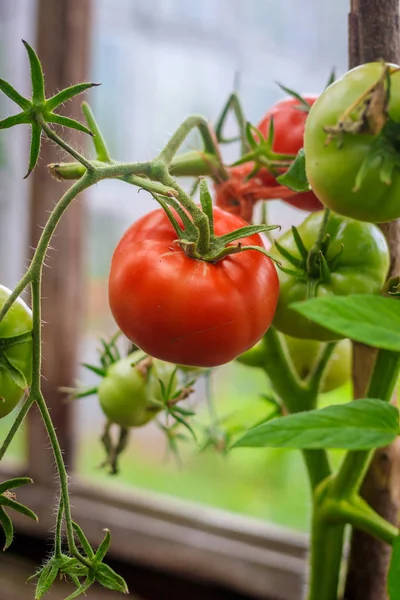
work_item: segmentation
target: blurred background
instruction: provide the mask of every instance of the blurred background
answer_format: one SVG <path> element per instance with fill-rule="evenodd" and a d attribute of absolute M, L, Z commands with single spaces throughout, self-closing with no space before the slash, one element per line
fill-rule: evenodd
<path fill-rule="evenodd" d="M 284 96 L 276 81 L 299 92 L 321 92 L 334 66 L 337 76 L 346 70 L 348 1 L 324 2 L 313 0 L 121 0 L 0 0 L 0 76 L 13 84 L 24 96 L 30 93 L 29 66 L 21 38 L 31 42 L 43 60 L 48 93 L 85 79 L 102 84 L 87 96 L 115 159 L 130 161 L 150 159 L 161 149 L 177 126 L 190 114 L 201 113 L 214 123 L 236 82 L 247 117 L 255 125 L 272 105 Z M 99 439 L 104 420 L 94 396 L 67 406 L 58 388 L 78 380 L 84 385 L 95 383 L 95 376 L 78 366 L 83 362 L 96 362 L 99 336 L 110 336 L 116 331 L 107 302 L 107 277 L 113 249 L 126 228 L 141 215 L 155 207 L 155 202 L 144 192 L 117 181 L 107 181 L 92 188 L 74 205 L 68 222 L 57 231 L 45 272 L 44 293 L 45 389 L 66 455 L 77 481 L 97 486 L 111 499 L 125 494 L 156 499 L 157 507 L 185 507 L 197 515 L 213 509 L 227 528 L 240 526 L 242 530 L 272 531 L 271 538 L 283 535 L 298 542 L 308 525 L 309 499 L 302 459 L 296 452 L 276 450 L 238 450 L 225 457 L 211 448 L 201 454 L 192 442 L 181 444 L 181 467 L 172 459 L 165 460 L 166 441 L 163 433 L 152 424 L 135 433 L 120 463 L 121 473 L 113 478 L 97 468 L 103 457 Z M 49 180 L 46 163 L 66 160 L 58 148 L 46 143 L 38 170 L 25 181 L 29 149 L 29 131 L 22 126 L 0 135 L 0 280 L 12 288 L 23 274 L 45 218 L 62 193 L 63 184 Z M 259 395 L 269 390 L 265 374 L 237 365 L 227 365 L 213 373 L 212 385 L 218 416 L 235 415 L 233 420 L 251 425 L 265 415 L 265 403 Z M 27 465 L 45 487 L 51 478 L 52 462 L 37 416 L 33 415 L 12 447 L 8 460 L 10 465 Z M 303 220 L 306 214 L 278 201 L 269 202 L 269 222 L 281 224 L 284 229 Z M 205 387 L 201 382 L 196 393 L 199 432 L 209 421 L 204 399 Z M 323 402 L 337 402 L 351 397 L 347 386 L 323 397 Z M 0 119 L 14 113 L 12 104 L 2 95 L 0 99 Z M 86 139 L 74 137 L 74 142 L 89 155 L 92 150 Z M 239 597 L 251 597 L 251 581 L 243 581 Z M 0 422 L 0 438 L 5 436 L 14 414 Z M 78 104 L 65 106 L 65 113 L 80 118 Z M 192 135 L 184 149 L 199 147 L 200 141 Z M 33 587 L 25 594 L 13 598 L 33 598 Z M 233 160 L 237 149 L 231 147 L 226 160 Z"/>

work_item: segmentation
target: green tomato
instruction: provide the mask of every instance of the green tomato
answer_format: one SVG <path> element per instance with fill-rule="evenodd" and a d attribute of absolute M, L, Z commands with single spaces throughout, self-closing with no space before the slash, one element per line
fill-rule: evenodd
<path fill-rule="evenodd" d="M 372 86 L 376 84 L 382 74 L 382 63 L 368 63 L 351 70 L 328 87 L 319 97 L 313 105 L 308 115 L 305 126 L 304 143 L 307 176 L 313 191 L 324 205 L 343 215 L 364 221 L 375 222 L 386 222 L 400 217 L 400 172 L 397 168 L 392 171 L 390 185 L 382 180 L 387 173 L 383 170 L 384 162 L 379 156 L 369 164 L 366 174 L 357 191 L 354 190 L 357 175 L 378 136 L 367 133 L 358 133 L 344 132 L 341 145 L 336 138 L 326 145 L 327 135 L 323 128 L 335 126 L 347 110 Z M 388 106 L 389 117 L 400 124 L 400 71 L 390 75 L 390 98 Z M 395 141 L 385 138 L 386 145 L 390 152 L 392 160 L 399 160 L 399 131 L 393 137 Z"/>
<path fill-rule="evenodd" d="M 389 268 L 389 253 L 386 240 L 380 229 L 375 225 L 348 219 L 332 213 L 329 218 L 326 231 L 330 238 L 330 243 L 326 254 L 327 262 L 331 261 L 338 255 L 337 259 L 331 269 L 329 280 L 319 282 L 316 289 L 316 296 L 360 294 L 380 294 Z M 308 296 L 308 288 L 307 283 L 294 275 L 286 273 L 278 269 L 280 284 L 280 294 L 273 324 L 279 331 L 294 337 L 324 341 L 336 340 L 342 337 L 308 320 L 289 307 L 292 303 L 306 300 Z M 307 250 L 313 247 L 317 239 L 323 216 L 323 212 L 312 213 L 297 229 Z M 278 239 L 279 244 L 300 260 L 301 256 L 290 229 Z M 272 255 L 281 261 L 284 267 L 293 270 L 293 266 L 284 259 L 274 245 L 271 251 Z"/>
<path fill-rule="evenodd" d="M 324 376 L 321 382 L 320 389 L 322 393 L 331 391 L 342 386 L 350 380 L 351 376 L 351 365 L 352 349 L 350 340 L 345 339 L 338 342 L 332 354 Z M 301 379 L 306 379 L 309 375 L 318 357 L 324 348 L 324 344 L 318 342 L 313 340 L 307 340 L 284 336 L 289 354 L 291 358 L 296 371 Z"/>
<path fill-rule="evenodd" d="M 332 354 L 320 387 L 322 393 L 328 392 L 340 387 L 349 381 L 351 376 L 351 355 L 352 353 L 350 340 L 346 339 L 338 342 Z M 324 344 L 313 340 L 308 340 L 296 338 L 281 334 L 282 341 L 286 346 L 294 367 L 298 375 L 302 380 L 308 377 L 318 357 L 324 348 Z M 263 339 L 235 360 L 248 366 L 265 369 L 267 358 L 266 347 Z"/>
<path fill-rule="evenodd" d="M 32 340 L 31 338 L 21 343 L 11 346 L 5 349 L 0 355 L 0 419 L 11 412 L 22 398 L 27 390 L 27 388 L 22 388 L 17 384 L 4 363 L 5 361 L 9 361 L 13 367 L 19 370 L 25 378 L 28 387 L 30 386 L 32 378 Z M 0 339 L 8 338 L 32 331 L 32 312 L 22 299 L 18 298 L 8 311 L 0 323 Z M 0 285 L 0 307 L 2 307 L 9 296 L 12 292 L 7 287 Z"/>
<path fill-rule="evenodd" d="M 105 377 L 101 382 L 98 389 L 98 396 L 102 410 L 107 418 L 112 422 L 124 427 L 139 427 L 148 423 L 162 410 L 163 396 L 162 387 L 159 380 L 163 381 L 166 389 L 172 376 L 173 378 L 172 385 L 172 391 L 177 388 L 174 374 L 175 366 L 157 360 L 153 360 L 150 367 L 141 367 L 140 362 L 143 358 L 143 353 L 137 350 L 110 366 Z"/>

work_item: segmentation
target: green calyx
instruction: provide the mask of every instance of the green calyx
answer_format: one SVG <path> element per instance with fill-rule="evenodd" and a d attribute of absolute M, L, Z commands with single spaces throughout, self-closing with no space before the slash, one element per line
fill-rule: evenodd
<path fill-rule="evenodd" d="M 327 256 L 330 243 L 330 235 L 325 233 L 322 229 L 320 238 L 310 250 L 307 250 L 296 227 L 292 226 L 292 232 L 295 243 L 299 251 L 301 258 L 299 258 L 288 251 L 275 240 L 275 245 L 279 252 L 294 268 L 290 269 L 280 266 L 279 267 L 282 271 L 308 284 L 309 288 L 309 297 L 314 296 L 317 288 L 320 283 L 326 283 L 330 281 L 331 273 L 336 269 L 343 251 L 343 246 L 333 257 L 329 258 Z"/>
<path fill-rule="evenodd" d="M 29 477 L 18 477 L 0 483 L 0 525 L 3 530 L 5 538 L 5 544 L 3 550 L 6 550 L 12 543 L 14 532 L 12 521 L 5 509 L 11 509 L 37 521 L 38 519 L 37 515 L 30 509 L 24 505 L 16 501 L 16 497 L 10 490 L 14 489 L 33 482 Z"/>
<path fill-rule="evenodd" d="M 245 226 L 221 236 L 214 235 L 213 209 L 212 200 L 206 182 L 203 178 L 200 182 L 200 198 L 202 211 L 190 217 L 187 213 L 192 211 L 189 206 L 186 212 L 176 199 L 170 198 L 162 198 L 158 195 L 152 194 L 165 211 L 178 237 L 177 242 L 184 252 L 191 258 L 215 263 L 229 255 L 249 250 L 256 250 L 275 260 L 262 246 L 251 245 L 245 246 L 240 243 L 240 239 L 259 233 L 264 233 L 279 228 L 279 226 L 258 225 L 252 226 Z M 179 223 L 170 207 L 174 209 L 182 221 L 183 227 Z M 236 245 L 231 244 L 238 240 Z M 200 210 L 196 206 L 196 211 Z"/>
<path fill-rule="evenodd" d="M 76 84 L 61 91 L 47 99 L 45 95 L 43 71 L 39 60 L 35 52 L 27 42 L 23 41 L 27 51 L 30 64 L 32 87 L 32 99 L 23 98 L 9 83 L 0 78 L 0 89 L 23 110 L 17 114 L 0 121 L 0 129 L 6 129 L 21 124 L 27 124 L 31 126 L 31 141 L 29 167 L 25 179 L 29 176 L 37 162 L 40 150 L 43 129 L 50 138 L 52 129 L 48 127 L 48 123 L 52 123 L 77 130 L 92 135 L 91 130 L 77 121 L 54 112 L 58 107 L 68 100 L 94 86 L 100 84 L 88 83 Z"/>
<path fill-rule="evenodd" d="M 246 124 L 246 139 L 251 150 L 232 165 L 235 166 L 250 162 L 254 162 L 254 168 L 248 176 L 249 179 L 257 174 L 262 167 L 266 168 L 273 176 L 278 176 L 282 169 L 288 169 L 297 156 L 293 155 L 274 152 L 272 148 L 274 140 L 275 131 L 273 118 L 271 118 L 269 127 L 268 136 L 265 138 L 261 132 L 255 127 L 249 123 Z"/>
<path fill-rule="evenodd" d="M 22 371 L 11 361 L 8 354 L 8 350 L 13 347 L 26 342 L 32 339 L 32 331 L 28 331 L 12 337 L 0 338 L 0 369 L 5 370 L 16 385 L 23 390 L 25 390 L 29 387 L 30 381 L 28 382 L 26 377 Z"/>

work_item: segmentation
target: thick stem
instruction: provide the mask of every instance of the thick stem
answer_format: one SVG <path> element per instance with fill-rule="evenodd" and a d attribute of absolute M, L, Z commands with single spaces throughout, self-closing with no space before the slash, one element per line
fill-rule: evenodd
<path fill-rule="evenodd" d="M 366 397 L 378 399 L 389 402 L 391 398 L 396 385 L 400 368 L 400 354 L 384 350 L 380 350 L 377 355 L 374 369 L 368 389 Z M 348 497 L 358 492 L 373 455 L 373 451 L 353 451 L 347 453 L 333 485 L 332 491 L 334 496 L 338 498 L 344 496 Z"/>
<path fill-rule="evenodd" d="M 270 380 L 275 391 L 282 400 L 290 413 L 294 413 L 315 408 L 318 391 L 316 388 L 310 389 L 300 381 L 295 371 L 288 354 L 283 347 L 278 333 L 275 328 L 271 327 L 266 333 L 263 340 L 266 351 L 264 368 Z M 302 452 L 308 472 L 311 486 L 313 490 L 325 479 L 331 474 L 331 471 L 328 458 L 326 451 L 322 450 L 303 450 Z"/>
<path fill-rule="evenodd" d="M 344 539 L 344 525 L 327 523 L 324 519 L 319 516 L 318 509 L 314 506 L 314 516 L 312 525 L 311 548 L 311 569 L 308 596 L 308 600 L 337 600 L 337 592 L 339 583 Z"/>

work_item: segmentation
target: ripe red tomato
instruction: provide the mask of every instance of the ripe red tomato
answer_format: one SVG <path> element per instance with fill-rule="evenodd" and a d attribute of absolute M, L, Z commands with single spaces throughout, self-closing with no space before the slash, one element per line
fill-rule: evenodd
<path fill-rule="evenodd" d="M 295 97 L 289 97 L 275 104 L 266 114 L 257 127 L 264 137 L 268 137 L 271 118 L 273 118 L 274 126 L 274 140 L 272 148 L 274 152 L 286 154 L 297 154 L 299 150 L 303 147 L 303 140 L 305 124 L 308 114 L 305 110 L 299 110 L 301 103 Z M 292 195 L 282 199 L 287 203 L 297 208 L 312 212 L 323 209 L 321 203 L 312 191 L 308 191 Z M 265 186 L 273 186 L 278 184 L 272 175 L 265 169 L 261 169 L 258 174 L 260 178 Z M 312 107 L 318 96 L 312 95 L 305 95 L 303 99 Z"/>
<path fill-rule="evenodd" d="M 176 242 L 176 234 L 163 209 L 158 209 L 146 215 L 134 223 L 123 236 L 114 252 L 109 279 L 109 302 L 115 319 L 122 332 L 140 348 L 151 356 L 182 365 L 211 367 L 227 363 L 255 344 L 270 326 L 276 308 L 280 283 L 273 262 L 260 252 L 251 250 L 230 255 L 215 263 L 189 258 Z M 216 235 L 222 235 L 246 225 L 243 220 L 214 207 L 214 227 Z M 241 240 L 243 245 L 264 245 L 258 234 Z"/>

